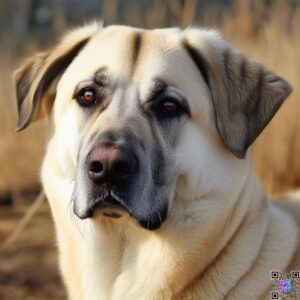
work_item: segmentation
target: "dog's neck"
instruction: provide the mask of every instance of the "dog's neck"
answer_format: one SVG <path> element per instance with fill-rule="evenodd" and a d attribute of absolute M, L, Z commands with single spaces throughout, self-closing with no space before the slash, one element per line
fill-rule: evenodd
<path fill-rule="evenodd" d="M 65 209 L 56 202 L 50 201 L 56 223 L 60 249 L 62 271 L 67 279 L 67 285 L 72 299 L 170 299 L 181 293 L 185 293 L 186 287 L 201 287 L 205 282 L 205 287 L 202 292 L 209 291 L 208 286 L 217 284 L 218 276 L 225 277 L 218 270 L 232 270 L 232 275 L 225 276 L 229 282 L 221 293 L 226 295 L 243 275 L 248 272 L 261 250 L 268 227 L 269 217 L 268 205 L 258 182 L 253 174 L 249 174 L 246 185 L 236 194 L 235 199 L 229 199 L 235 204 L 228 206 L 224 205 L 209 198 L 194 199 L 190 206 L 184 201 L 176 200 L 171 211 L 168 219 L 160 229 L 153 232 L 142 229 L 129 219 L 124 218 L 117 221 L 103 218 L 100 222 L 88 221 L 76 225 L 66 218 Z M 215 299 L 208 294 L 203 294 L 200 298 L 197 293 L 197 299 Z M 227 258 L 236 254 L 236 265 L 232 266 L 233 258 Z M 290 257 L 293 246 L 284 255 Z M 287 263 L 287 258 L 281 257 L 282 264 Z M 58 199 L 62 199 L 62 195 L 57 195 Z M 220 262 L 214 267 L 216 261 Z M 195 289 L 199 294 L 199 288 Z"/>

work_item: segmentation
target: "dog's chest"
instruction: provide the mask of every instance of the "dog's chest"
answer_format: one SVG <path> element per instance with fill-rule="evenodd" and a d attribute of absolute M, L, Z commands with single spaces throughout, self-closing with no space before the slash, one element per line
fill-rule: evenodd
<path fill-rule="evenodd" d="M 81 264 L 87 268 L 82 268 L 83 272 L 82 277 L 82 284 L 84 287 L 84 299 L 94 300 L 103 299 L 169 299 L 160 295 L 170 292 L 162 290 L 162 286 L 167 287 L 165 281 L 168 267 L 163 267 L 167 262 L 165 258 L 165 254 L 160 245 L 152 241 L 146 242 L 138 246 L 134 243 L 130 243 L 124 239 L 124 236 L 115 236 L 97 232 L 93 234 L 91 239 L 82 247 L 82 260 Z"/>

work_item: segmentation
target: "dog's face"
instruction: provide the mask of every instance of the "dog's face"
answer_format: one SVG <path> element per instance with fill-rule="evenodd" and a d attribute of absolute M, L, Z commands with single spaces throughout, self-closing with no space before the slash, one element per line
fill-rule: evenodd
<path fill-rule="evenodd" d="M 243 159 L 249 146 L 270 120 L 292 89 L 287 82 L 228 46 L 213 32 L 194 30 L 181 31 L 176 29 L 145 31 L 122 26 L 101 28 L 94 25 L 80 30 L 70 35 L 54 51 L 36 57 L 18 71 L 16 77 L 19 114 L 19 129 L 23 129 L 41 113 L 43 106 L 52 111 L 54 128 L 51 142 L 55 163 L 64 176 L 73 182 L 72 200 L 74 212 L 80 219 L 109 217 L 118 218 L 125 214 L 129 215 L 143 227 L 149 229 L 159 228 L 172 208 L 175 196 L 188 190 L 192 197 L 201 197 L 200 193 L 213 193 L 217 186 L 207 183 L 215 177 L 224 182 L 231 176 L 240 176 L 244 166 Z M 179 182 L 184 177 L 189 189 L 178 190 Z"/>

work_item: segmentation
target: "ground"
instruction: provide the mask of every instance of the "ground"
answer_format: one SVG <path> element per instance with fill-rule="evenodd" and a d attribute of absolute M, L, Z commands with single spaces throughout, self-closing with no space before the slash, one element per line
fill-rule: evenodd
<path fill-rule="evenodd" d="M 14 242 L 5 249 L 0 249 L 0 300 L 43 300 L 52 299 L 59 300 L 66 299 L 66 295 L 60 277 L 57 264 L 57 251 L 55 243 L 55 238 L 54 229 L 49 210 L 48 204 L 45 201 L 42 206 Z M 0 248 L 2 240 L 13 230 L 28 207 L 28 205 L 25 204 L 12 206 L 0 206 Z"/>

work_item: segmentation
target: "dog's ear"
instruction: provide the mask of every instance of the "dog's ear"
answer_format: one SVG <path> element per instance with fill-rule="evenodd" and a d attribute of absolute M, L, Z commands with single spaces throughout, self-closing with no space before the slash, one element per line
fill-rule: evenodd
<path fill-rule="evenodd" d="M 69 33 L 52 51 L 36 55 L 23 64 L 14 74 L 18 113 L 18 122 L 16 130 L 19 131 L 27 127 L 31 122 L 31 121 L 39 119 L 41 116 L 50 111 L 56 94 L 56 85 L 59 79 L 62 74 L 84 46 L 95 33 L 99 30 L 100 24 L 95 23 Z"/>
<path fill-rule="evenodd" d="M 239 51 L 226 44 L 215 31 L 202 31 L 195 29 L 191 29 L 186 32 L 183 42 L 184 47 L 198 68 L 211 93 L 214 109 L 216 126 L 223 141 L 233 154 L 240 158 L 244 158 L 248 148 L 269 122 L 292 90 L 290 84 L 285 80 L 267 69 L 262 65 L 254 60 L 247 57 Z"/>

